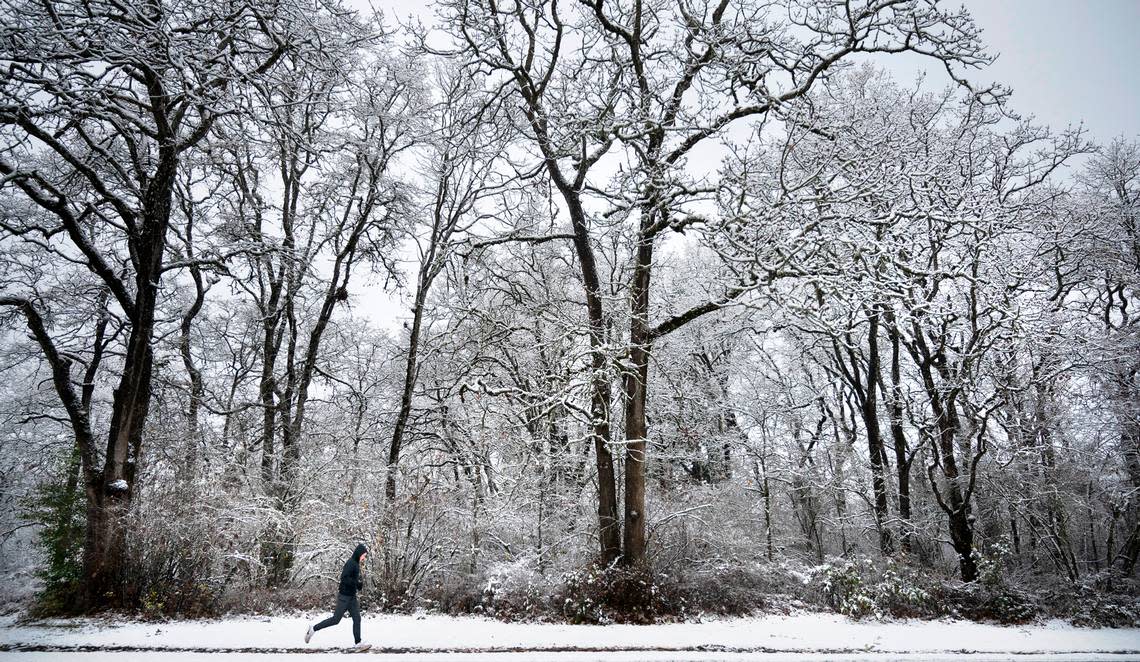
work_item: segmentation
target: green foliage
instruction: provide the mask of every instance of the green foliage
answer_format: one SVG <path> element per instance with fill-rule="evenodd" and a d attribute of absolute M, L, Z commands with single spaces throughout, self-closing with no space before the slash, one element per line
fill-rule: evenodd
<path fill-rule="evenodd" d="M 69 613 L 75 611 L 81 579 L 86 500 L 84 492 L 76 485 L 70 485 L 65 480 L 40 484 L 22 503 L 23 517 L 27 520 L 42 524 L 37 536 L 45 557 L 36 574 L 44 583 L 34 609 L 36 615 L 52 615 Z M 78 458 L 70 458 L 74 462 L 78 462 Z"/>
<path fill-rule="evenodd" d="M 839 613 L 856 618 L 881 615 L 872 592 L 863 579 L 863 574 L 871 571 L 871 561 L 865 560 L 861 563 L 846 561 L 837 564 L 825 564 L 813 569 L 813 582 L 825 598 L 828 606 Z"/>
<path fill-rule="evenodd" d="M 987 553 L 983 554 L 974 549 L 973 554 L 975 562 L 978 569 L 978 580 L 982 585 L 993 588 L 999 588 L 1005 585 L 1003 570 L 1012 557 L 1012 550 L 1007 539 L 1001 539 L 989 545 Z"/>
<path fill-rule="evenodd" d="M 881 612 L 898 618 L 930 617 L 940 615 L 941 609 L 933 587 L 926 586 L 926 573 L 888 561 L 886 569 L 882 571 L 874 590 L 876 603 Z"/>

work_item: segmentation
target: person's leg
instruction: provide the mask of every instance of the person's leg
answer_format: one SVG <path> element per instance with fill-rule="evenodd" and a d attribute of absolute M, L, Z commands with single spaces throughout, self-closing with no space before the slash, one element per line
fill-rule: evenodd
<path fill-rule="evenodd" d="M 348 608 L 353 620 L 353 632 L 356 644 L 361 643 L 361 617 L 357 597 L 352 597 Z"/>
<path fill-rule="evenodd" d="M 336 605 L 334 609 L 334 615 L 314 626 L 314 631 L 333 626 L 339 623 L 343 615 L 348 608 L 350 599 L 346 596 L 338 594 Z"/>

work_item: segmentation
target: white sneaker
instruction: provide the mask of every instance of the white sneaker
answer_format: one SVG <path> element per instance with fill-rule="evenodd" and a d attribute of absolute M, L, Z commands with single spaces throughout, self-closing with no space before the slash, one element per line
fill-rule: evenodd
<path fill-rule="evenodd" d="M 361 642 L 349 649 L 352 652 L 362 652 L 372 648 L 370 643 Z"/>
<path fill-rule="evenodd" d="M 305 644 L 309 643 L 315 631 L 311 624 L 308 628 L 304 638 Z"/>

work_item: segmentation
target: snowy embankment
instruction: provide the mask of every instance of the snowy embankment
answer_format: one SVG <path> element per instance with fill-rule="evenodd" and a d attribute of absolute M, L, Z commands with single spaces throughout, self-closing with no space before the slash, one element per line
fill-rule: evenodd
<path fill-rule="evenodd" d="M 404 616 L 396 615 L 366 616 L 363 625 L 364 639 L 374 645 L 371 653 L 402 660 L 512 660 L 633 662 L 639 660 L 812 660 L 1074 659 L 1140 659 L 1140 629 L 1087 629 L 1056 622 L 1040 625 L 1009 627 L 960 621 L 859 622 L 829 614 L 803 614 L 644 626 L 622 625 L 596 626 L 507 623 L 472 617 L 456 618 L 437 615 Z M 162 623 L 97 620 L 58 620 L 19 624 L 11 616 L 0 619 L 1 658 L 29 660 L 72 659 L 94 662 L 129 659 L 192 660 L 239 656 L 243 660 L 313 660 L 312 653 L 335 652 L 352 643 L 350 619 L 318 634 L 308 646 L 302 640 L 307 625 L 325 614 L 287 617 L 250 617 Z"/>

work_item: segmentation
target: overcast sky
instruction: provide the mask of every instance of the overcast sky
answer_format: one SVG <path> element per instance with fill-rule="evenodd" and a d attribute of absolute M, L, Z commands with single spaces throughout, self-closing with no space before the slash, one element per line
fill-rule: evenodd
<path fill-rule="evenodd" d="M 1041 121 L 1058 128 L 1083 121 L 1092 138 L 1105 141 L 1117 135 L 1140 137 L 1140 0 L 969 0 L 964 3 L 984 31 L 982 35 L 992 51 L 999 54 L 998 60 L 977 78 L 1002 82 L 1014 89 L 1013 107 L 1021 113 L 1035 115 Z"/>

